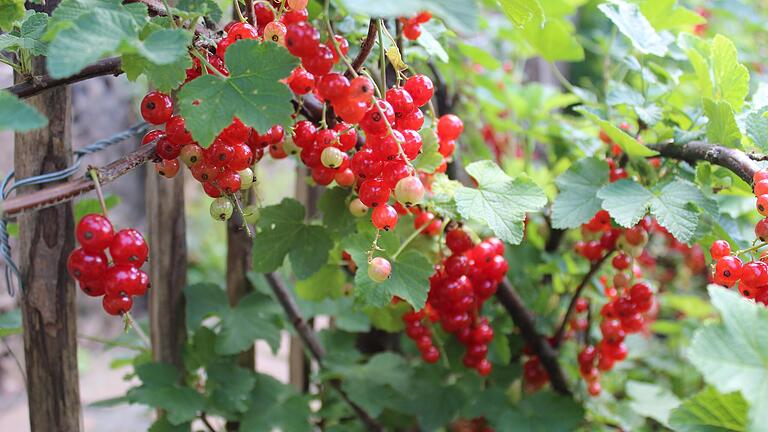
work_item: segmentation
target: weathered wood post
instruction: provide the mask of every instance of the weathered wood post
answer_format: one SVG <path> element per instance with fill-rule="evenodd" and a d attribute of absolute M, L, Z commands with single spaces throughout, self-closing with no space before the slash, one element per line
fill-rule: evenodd
<path fill-rule="evenodd" d="M 75 282 L 67 275 L 66 264 L 68 255 L 74 248 L 74 218 L 71 201 L 44 210 L 19 216 L 19 260 L 23 290 L 19 293 L 23 318 L 25 355 L 30 423 L 32 432 L 65 431 L 80 431 L 82 426 L 77 361 Z M 71 133 L 71 94 L 69 88 L 65 86 L 48 90 L 26 100 L 29 104 L 36 108 L 50 120 L 47 126 L 33 131 L 15 134 L 14 165 L 17 180 L 65 168 L 72 162 Z M 27 8 L 49 13 L 58 5 L 59 0 L 50 0 L 43 5 L 28 4 Z M 32 75 L 45 75 L 45 58 L 37 57 L 32 60 Z M 22 194 L 38 190 L 40 186 L 27 186 L 19 189 L 17 193 Z M 27 77 L 16 75 L 15 82 L 24 81 Z"/>

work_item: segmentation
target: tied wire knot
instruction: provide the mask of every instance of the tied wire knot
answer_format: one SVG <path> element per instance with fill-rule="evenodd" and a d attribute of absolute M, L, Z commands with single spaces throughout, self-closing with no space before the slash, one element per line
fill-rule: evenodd
<path fill-rule="evenodd" d="M 15 181 L 15 175 L 14 171 L 9 172 L 0 184 L 2 200 L 8 199 L 11 193 L 20 187 L 34 185 L 40 185 L 64 180 L 75 174 L 81 166 L 84 157 L 97 152 L 146 132 L 149 126 L 146 122 L 141 122 L 131 127 L 102 140 L 97 141 L 73 152 L 75 159 L 74 163 L 70 166 L 61 170 Z M 14 296 L 16 291 L 13 281 L 15 279 L 20 289 L 23 289 L 20 272 L 12 257 L 8 227 L 9 222 L 8 218 L 1 218 L 0 223 L 0 257 L 5 265 L 5 281 L 7 290 L 10 296 Z"/>

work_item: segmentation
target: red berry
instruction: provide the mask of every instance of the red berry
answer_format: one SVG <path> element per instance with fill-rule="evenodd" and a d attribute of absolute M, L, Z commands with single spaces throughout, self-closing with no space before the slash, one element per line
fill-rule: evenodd
<path fill-rule="evenodd" d="M 768 218 L 764 218 L 758 222 L 755 226 L 755 234 L 762 242 L 768 241 Z"/>
<path fill-rule="evenodd" d="M 70 253 L 67 262 L 67 269 L 71 277 L 79 281 L 88 283 L 101 278 L 107 269 L 108 260 L 103 251 L 92 253 L 87 252 L 82 248 L 77 248 Z"/>
<path fill-rule="evenodd" d="M 723 240 L 716 240 L 710 248 L 710 252 L 712 260 L 717 260 L 723 257 L 731 254 L 731 249 L 730 245 L 727 241 Z"/>
<path fill-rule="evenodd" d="M 757 184 L 759 182 L 764 180 L 768 180 L 768 170 L 762 170 L 755 172 L 753 175 L 753 184 Z"/>
<path fill-rule="evenodd" d="M 406 39 L 411 40 L 415 40 L 419 38 L 422 32 L 420 24 L 416 22 L 408 21 L 403 27 L 402 32 L 403 30 L 403 35 Z"/>
<path fill-rule="evenodd" d="M 87 295 L 93 297 L 98 297 L 104 295 L 104 291 L 103 280 L 99 279 L 91 281 L 80 281 L 79 284 L 81 290 Z"/>
<path fill-rule="evenodd" d="M 160 139 L 166 136 L 164 131 L 160 130 L 151 130 L 144 136 L 141 142 L 141 145 L 146 145 L 152 142 Z"/>
<path fill-rule="evenodd" d="M 423 360 L 427 363 L 434 364 L 439 360 L 440 356 L 440 351 L 436 347 L 432 346 L 426 350 L 421 352 L 421 356 Z"/>
<path fill-rule="evenodd" d="M 166 123 L 165 128 L 166 135 L 171 142 L 177 145 L 182 146 L 193 142 L 192 136 L 186 128 L 184 119 L 180 116 L 176 115 L 171 117 Z"/>
<path fill-rule="evenodd" d="M 461 254 L 472 248 L 473 244 L 472 240 L 468 233 L 462 229 L 458 228 L 447 231 L 446 235 L 446 245 L 453 254 Z"/>
<path fill-rule="evenodd" d="M 241 180 L 239 175 L 235 172 L 229 171 L 225 171 L 216 178 L 215 183 L 224 193 L 232 194 L 240 190 L 241 184 Z"/>
<path fill-rule="evenodd" d="M 157 142 L 156 151 L 157 156 L 164 160 L 173 160 L 177 158 L 180 154 L 182 146 L 174 143 L 170 141 L 167 137 L 163 137 Z"/>
<path fill-rule="evenodd" d="M 316 76 L 322 76 L 330 72 L 334 63 L 333 54 L 330 48 L 324 44 L 319 44 L 311 55 L 302 57 L 302 64 L 305 69 Z"/>
<path fill-rule="evenodd" d="M 104 287 L 106 295 L 110 296 L 129 295 L 133 292 L 141 292 L 147 290 L 142 286 L 148 281 L 142 277 L 142 271 L 130 265 L 120 264 L 110 267 L 104 275 Z"/>
<path fill-rule="evenodd" d="M 756 182 L 754 186 L 754 192 L 755 196 L 759 196 L 764 194 L 768 194 L 768 180 L 762 180 L 757 182 Z"/>
<path fill-rule="evenodd" d="M 346 56 L 349 50 L 349 43 L 343 36 L 339 35 L 334 35 L 333 37 L 340 51 L 342 56 Z M 331 48 L 333 55 L 333 60 L 336 64 L 340 59 L 339 53 L 336 51 L 336 47 L 332 41 L 329 38 L 325 45 Z"/>
<path fill-rule="evenodd" d="M 299 57 L 313 56 L 319 45 L 320 34 L 312 25 L 303 21 L 301 22 L 293 23 L 287 26 L 285 38 L 285 45 L 291 54 Z"/>
<path fill-rule="evenodd" d="M 416 131 L 420 130 L 422 128 L 424 121 L 424 115 L 420 109 L 414 109 L 414 111 L 407 115 L 401 118 L 397 119 L 396 128 L 400 130 L 409 129 Z"/>
<path fill-rule="evenodd" d="M 292 92 L 298 95 L 303 95 L 312 92 L 315 87 L 316 80 L 314 75 L 301 67 L 297 67 L 292 72 L 287 79 L 287 83 Z"/>
<path fill-rule="evenodd" d="M 761 215 L 764 216 L 768 216 L 768 194 L 764 194 L 757 197 L 756 206 L 756 208 Z"/>
<path fill-rule="evenodd" d="M 317 87 L 320 96 L 327 101 L 333 102 L 345 98 L 349 92 L 350 86 L 350 82 L 344 75 L 337 73 L 329 73 L 321 77 Z"/>
<path fill-rule="evenodd" d="M 745 264 L 742 268 L 741 281 L 750 286 L 755 287 L 760 287 L 768 284 L 768 264 L 761 261 L 752 261 Z"/>
<path fill-rule="evenodd" d="M 373 96 L 374 92 L 374 85 L 368 77 L 363 76 L 359 76 L 350 81 L 349 98 L 351 102 L 369 102 Z"/>
<path fill-rule="evenodd" d="M 413 112 L 415 108 L 414 102 L 412 96 L 403 88 L 393 87 L 386 91 L 385 99 L 391 104 L 395 112 L 396 119 L 399 119 Z"/>
<path fill-rule="evenodd" d="M 76 228 L 76 237 L 79 244 L 87 251 L 94 253 L 101 252 L 109 246 L 112 241 L 114 234 L 113 227 L 110 221 L 104 216 L 97 214 L 88 214 L 81 219 Z"/>
<path fill-rule="evenodd" d="M 152 124 L 157 125 L 167 122 L 173 114 L 173 102 L 169 95 L 156 91 L 151 91 L 143 99 L 141 105 L 141 114 L 145 121 Z"/>
<path fill-rule="evenodd" d="M 440 117 L 437 124 L 437 134 L 440 140 L 443 141 L 455 140 L 460 136 L 464 128 L 463 123 L 458 116 L 451 114 L 447 114 Z"/>
<path fill-rule="evenodd" d="M 372 214 L 372 221 L 374 226 L 378 229 L 387 231 L 394 228 L 396 226 L 398 219 L 398 213 L 392 206 L 385 204 L 374 207 Z"/>
<path fill-rule="evenodd" d="M 736 257 L 728 255 L 717 260 L 715 268 L 715 282 L 727 286 L 731 286 L 737 282 L 741 277 L 742 273 L 742 261 Z"/>
<path fill-rule="evenodd" d="M 426 75 L 418 74 L 409 78 L 404 85 L 405 90 L 412 96 L 415 105 L 418 107 L 425 105 L 432 97 L 434 92 L 434 86 L 431 80 Z M 418 129 L 417 127 L 412 129 Z"/>
<path fill-rule="evenodd" d="M 249 138 L 251 129 L 247 126 L 239 119 L 235 117 L 230 125 L 225 128 L 218 136 L 226 143 L 231 145 L 242 144 Z"/>
<path fill-rule="evenodd" d="M 630 267 L 631 262 L 631 258 L 627 255 L 623 253 L 619 253 L 613 258 L 612 263 L 613 267 L 618 270 L 624 270 Z"/>
<path fill-rule="evenodd" d="M 143 236 L 136 229 L 124 229 L 119 231 L 115 234 L 109 247 L 110 254 L 115 264 L 126 264 L 131 266 L 140 267 L 146 262 L 149 252 L 148 246 Z"/>
<path fill-rule="evenodd" d="M 250 147 L 243 143 L 233 146 L 233 153 L 231 158 L 227 163 L 227 168 L 232 171 L 241 171 L 247 168 L 251 165 L 253 158 L 253 153 L 250 148 Z"/>
<path fill-rule="evenodd" d="M 368 207 L 374 207 L 385 204 L 388 200 L 390 195 L 390 188 L 386 186 L 382 180 L 376 179 L 370 179 L 364 181 L 361 185 L 359 191 L 359 199 Z"/>
<path fill-rule="evenodd" d="M 162 162 L 155 164 L 155 169 L 158 174 L 164 177 L 169 178 L 173 178 L 178 174 L 180 167 L 179 161 L 176 159 L 171 159 L 169 160 L 163 160 Z"/>
<path fill-rule="evenodd" d="M 249 23 L 238 22 L 238 23 L 233 24 L 227 32 L 227 38 L 231 40 L 235 41 L 243 39 L 256 39 L 259 37 L 258 30 Z"/>
<path fill-rule="evenodd" d="M 115 316 L 121 315 L 125 313 L 129 312 L 133 304 L 133 300 L 128 296 L 122 295 L 114 296 L 104 295 L 102 303 L 103 309 L 109 314 Z"/>
<path fill-rule="evenodd" d="M 476 369 L 481 376 L 488 376 L 492 371 L 492 365 L 487 359 L 483 359 L 477 363 Z"/>

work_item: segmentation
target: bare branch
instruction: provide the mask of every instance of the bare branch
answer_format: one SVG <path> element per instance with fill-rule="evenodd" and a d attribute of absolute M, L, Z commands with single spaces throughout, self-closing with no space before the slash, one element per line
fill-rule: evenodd
<path fill-rule="evenodd" d="M 73 199 L 94 189 L 95 185 L 89 178 L 81 177 L 57 185 L 26 194 L 7 199 L 3 204 L 3 218 L 12 218 L 22 213 L 41 210 Z M 101 185 L 109 183 L 139 167 L 155 157 L 156 141 L 148 144 L 97 170 Z"/>
<path fill-rule="evenodd" d="M 369 26 L 367 34 L 361 45 L 360 50 L 356 58 L 352 62 L 352 66 L 355 71 L 358 72 L 370 54 L 375 44 L 376 38 L 378 31 L 378 20 L 374 19 L 370 19 Z M 351 71 L 347 71 L 345 74 L 348 78 L 352 77 Z"/>
<path fill-rule="evenodd" d="M 666 143 L 649 145 L 648 147 L 658 152 L 661 156 L 685 161 L 692 165 L 700 161 L 706 161 L 726 168 L 732 171 L 747 183 L 752 185 L 752 178 L 755 172 L 759 170 L 759 166 L 753 159 L 754 155 L 751 157 L 745 153 L 739 150 L 701 141 L 692 141 L 685 144 Z"/>
<path fill-rule="evenodd" d="M 313 329 L 308 326 L 307 322 L 301 314 L 295 301 L 286 287 L 279 275 L 275 273 L 266 273 L 265 277 L 272 290 L 301 339 L 313 358 L 322 368 L 322 362 L 325 352 L 316 335 Z M 353 401 L 348 396 L 341 386 L 341 382 L 337 380 L 331 380 L 330 384 L 350 406 L 354 410 L 356 414 L 365 424 L 369 431 L 383 431 L 383 427 L 361 407 Z"/>
<path fill-rule="evenodd" d="M 559 393 L 565 395 L 571 394 L 563 371 L 559 363 L 556 350 L 548 343 L 547 339 L 536 330 L 534 315 L 527 308 L 513 286 L 505 279 L 499 284 L 496 296 L 512 318 L 515 324 L 521 331 L 523 338 L 540 359 L 542 365 L 547 372 L 553 389 Z"/>

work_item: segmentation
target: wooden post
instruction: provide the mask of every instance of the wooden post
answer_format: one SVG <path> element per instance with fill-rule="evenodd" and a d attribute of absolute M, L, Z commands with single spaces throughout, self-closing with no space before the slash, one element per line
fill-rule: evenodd
<path fill-rule="evenodd" d="M 66 271 L 67 257 L 74 248 L 74 217 L 71 203 L 64 203 L 44 210 L 19 216 L 19 251 L 22 288 L 20 298 L 23 320 L 29 415 L 32 432 L 65 431 L 82 431 L 77 358 L 75 284 Z M 71 93 L 67 87 L 58 87 L 29 98 L 25 101 L 36 108 L 49 119 L 48 126 L 39 129 L 15 135 L 14 164 L 17 180 L 66 168 L 71 162 Z M 32 75 L 45 75 L 45 58 L 38 57 L 32 60 Z M 57 6 L 59 0 L 49 0 L 44 6 L 36 5 L 35 9 L 49 13 Z M 22 187 L 17 193 L 22 194 L 37 190 L 39 186 Z M 16 82 L 24 81 L 25 77 L 16 75 Z"/>
<path fill-rule="evenodd" d="M 150 250 L 150 275 L 151 285 L 149 301 L 153 359 L 159 362 L 170 363 L 182 369 L 182 351 L 186 336 L 185 317 L 185 304 L 182 290 L 186 285 L 187 258 L 186 233 L 186 226 L 184 210 L 184 174 L 182 169 L 174 179 L 162 178 L 151 168 L 147 173 L 146 192 L 148 231 L 148 238 Z"/>
<path fill-rule="evenodd" d="M 305 354 L 302 342 L 299 337 L 294 335 L 290 338 L 289 353 L 289 381 L 297 390 L 307 392 L 309 387 L 309 372 L 311 364 L 309 359 Z M 296 169 L 296 198 L 306 207 L 306 217 L 308 221 L 317 214 L 317 205 L 320 194 L 319 188 L 311 186 L 306 183 L 306 179 L 309 174 L 309 170 L 304 166 L 300 164 Z M 309 323 L 312 327 L 313 323 L 311 319 Z"/>

